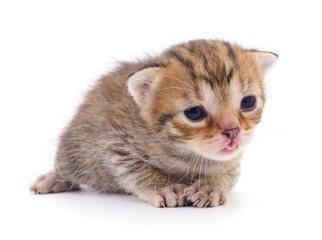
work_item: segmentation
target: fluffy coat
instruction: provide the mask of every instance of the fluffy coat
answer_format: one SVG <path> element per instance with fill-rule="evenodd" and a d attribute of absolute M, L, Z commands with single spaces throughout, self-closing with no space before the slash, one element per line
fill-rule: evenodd
<path fill-rule="evenodd" d="M 83 185 L 102 192 L 109 192 L 134 194 L 156 207 L 193 205 L 199 207 L 212 207 L 224 204 L 227 200 L 227 194 L 236 182 L 239 172 L 242 153 L 260 119 L 265 100 L 263 81 L 264 75 L 278 57 L 275 53 L 243 49 L 237 45 L 221 41 L 205 40 L 196 40 L 174 46 L 163 52 L 160 56 L 133 63 L 122 63 L 118 68 L 101 79 L 87 95 L 74 118 L 62 135 L 57 152 L 54 171 L 39 177 L 31 186 L 31 190 L 40 193 L 59 192 L 77 189 Z M 203 113 L 196 121 L 190 118 L 189 111 L 194 114 Z"/>

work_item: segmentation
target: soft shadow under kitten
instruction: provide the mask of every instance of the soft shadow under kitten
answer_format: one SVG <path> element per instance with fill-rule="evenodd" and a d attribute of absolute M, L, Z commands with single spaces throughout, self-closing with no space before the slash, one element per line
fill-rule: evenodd
<path fill-rule="evenodd" d="M 205 40 L 196 40 L 174 46 L 163 52 L 160 56 L 133 63 L 122 63 L 117 69 L 101 79 L 87 95 L 78 112 L 61 137 L 57 153 L 54 171 L 41 176 L 31 185 L 31 190 L 40 193 L 62 192 L 77 189 L 82 186 L 103 192 L 128 193 L 136 195 L 156 207 L 171 207 L 189 205 L 200 207 L 212 207 L 225 204 L 228 192 L 234 185 L 239 174 L 240 159 L 244 148 L 252 137 L 255 126 L 259 123 L 265 100 L 263 77 L 278 57 L 274 53 L 243 49 L 237 45 L 221 41 Z"/>

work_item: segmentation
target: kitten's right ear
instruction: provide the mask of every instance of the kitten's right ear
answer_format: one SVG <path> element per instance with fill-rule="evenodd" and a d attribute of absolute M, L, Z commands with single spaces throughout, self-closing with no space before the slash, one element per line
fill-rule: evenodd
<path fill-rule="evenodd" d="M 137 104 L 140 105 L 142 104 L 149 93 L 151 89 L 157 78 L 157 75 L 160 69 L 160 67 L 150 67 L 152 68 L 148 68 L 141 70 L 130 76 L 127 83 L 129 92 L 134 99 Z"/>
<path fill-rule="evenodd" d="M 265 74 L 274 64 L 277 60 L 278 59 L 278 55 L 272 52 L 267 52 L 255 51 L 254 53 L 257 59 L 259 65 L 259 69 L 262 74 Z"/>

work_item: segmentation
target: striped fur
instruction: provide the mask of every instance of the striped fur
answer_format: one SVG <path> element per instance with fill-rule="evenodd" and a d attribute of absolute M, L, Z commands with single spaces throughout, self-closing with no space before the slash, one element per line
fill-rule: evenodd
<path fill-rule="evenodd" d="M 30 190 L 42 193 L 66 191 L 81 186 L 86 186 L 101 192 L 114 192 L 134 194 L 155 206 L 182 206 L 186 203 L 200 207 L 222 205 L 227 200 L 226 195 L 236 182 L 239 171 L 239 164 L 243 148 L 251 137 L 255 126 L 260 120 L 265 98 L 263 83 L 263 76 L 265 72 L 275 60 L 276 54 L 243 49 L 237 45 L 226 42 L 209 40 L 197 40 L 173 46 L 159 56 L 134 63 L 122 63 L 119 68 L 102 78 L 87 95 L 77 114 L 61 137 L 56 159 L 54 171 L 37 179 Z M 184 110 L 199 106 L 206 112 L 206 118 L 194 122 L 185 117 Z M 251 111 L 241 111 L 240 104 L 242 98 L 249 95 L 256 96 L 256 107 Z M 222 132 L 236 126 L 240 129 L 235 140 L 231 140 Z M 228 145 L 237 145 L 236 149 L 228 152 Z M 226 149 L 227 154 L 222 153 Z"/>

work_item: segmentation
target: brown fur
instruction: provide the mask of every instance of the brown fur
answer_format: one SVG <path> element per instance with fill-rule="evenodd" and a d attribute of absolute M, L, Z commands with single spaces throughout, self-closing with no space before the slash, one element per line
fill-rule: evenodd
<path fill-rule="evenodd" d="M 199 207 L 223 205 L 227 200 L 226 195 L 236 182 L 239 170 L 241 150 L 222 159 L 216 159 L 217 143 L 213 143 L 215 151 L 207 148 L 204 142 L 216 138 L 225 144 L 229 141 L 223 134 L 224 130 L 237 126 L 241 129 L 238 137 L 250 136 L 260 119 L 265 100 L 262 77 L 266 70 L 273 62 L 274 54 L 241 49 L 241 47 L 224 42 L 208 40 L 197 40 L 174 46 L 159 56 L 135 63 L 124 63 L 117 69 L 100 80 L 94 88 L 89 92 L 75 117 L 61 137 L 56 159 L 54 171 L 37 179 L 31 186 L 31 190 L 42 193 L 65 191 L 83 185 L 104 192 L 117 192 L 134 194 L 155 206 L 183 206 L 185 202 Z M 185 118 L 183 113 L 186 109 L 201 105 L 207 113 L 205 119 L 196 124 Z M 239 108 L 241 98 L 249 93 L 256 96 L 257 100 L 256 110 L 248 113 Z M 149 79 L 141 85 L 136 85 L 143 78 Z M 131 87 L 131 81 L 138 89 Z"/>

